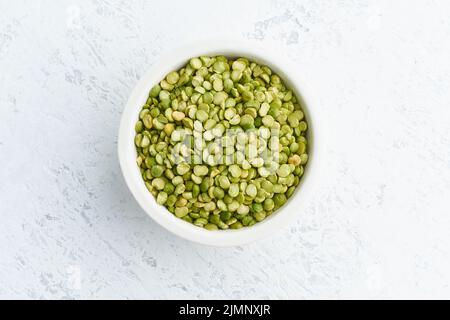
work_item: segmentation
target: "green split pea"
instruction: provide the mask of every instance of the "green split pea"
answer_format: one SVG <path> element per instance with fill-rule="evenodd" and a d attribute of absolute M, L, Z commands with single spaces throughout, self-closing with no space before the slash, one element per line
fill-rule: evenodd
<path fill-rule="evenodd" d="M 137 153 L 137 162 L 146 186 L 158 204 L 166 207 L 173 215 L 194 225 L 212 231 L 249 227 L 264 220 L 283 206 L 294 193 L 304 172 L 308 159 L 308 125 L 301 106 L 295 95 L 269 67 L 260 65 L 245 58 L 229 59 L 223 56 L 200 56 L 192 59 L 179 70 L 171 72 L 150 90 L 149 97 L 141 110 L 135 128 L 135 142 Z"/>

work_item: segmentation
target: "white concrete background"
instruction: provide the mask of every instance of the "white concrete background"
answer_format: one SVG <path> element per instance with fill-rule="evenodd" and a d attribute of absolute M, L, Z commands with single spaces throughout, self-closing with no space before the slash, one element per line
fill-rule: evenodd
<path fill-rule="evenodd" d="M 450 298 L 450 1 L 439 1 L 126 1 L 100 0 L 68 1 L 0 0 L 0 298 L 221 298 Z M 317 195 L 300 209 L 296 223 L 267 240 L 244 247 L 217 249 L 189 243 L 166 232 L 143 213 L 127 189 L 121 175 L 116 154 L 117 133 L 121 112 L 131 90 L 141 75 L 164 53 L 184 42 L 219 34 L 254 39 L 284 50 L 319 94 L 318 100 L 328 123 L 327 159 Z"/>

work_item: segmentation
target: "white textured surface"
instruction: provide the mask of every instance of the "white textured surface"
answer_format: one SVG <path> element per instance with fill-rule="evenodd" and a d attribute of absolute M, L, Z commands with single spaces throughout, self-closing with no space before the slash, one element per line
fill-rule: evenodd
<path fill-rule="evenodd" d="M 218 1 L 79 1 L 0 1 L 0 298 L 441 298 L 450 298 L 450 27 L 449 1 L 228 1 L 220 6 Z M 301 209 L 296 224 L 263 242 L 231 249 L 215 249 L 186 242 L 173 236 L 152 222 L 137 205 L 128 191 L 121 176 L 116 155 L 116 138 L 121 111 L 135 82 L 162 52 L 178 46 L 179 42 L 213 36 L 217 33 L 265 41 L 284 50 L 316 89 L 328 122 L 328 157 L 317 195 Z"/>

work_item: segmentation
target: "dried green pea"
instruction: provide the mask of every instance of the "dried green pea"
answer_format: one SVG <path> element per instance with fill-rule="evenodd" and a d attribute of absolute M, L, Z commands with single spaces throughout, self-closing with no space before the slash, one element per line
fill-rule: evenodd
<path fill-rule="evenodd" d="M 209 224 L 204 225 L 204 228 L 210 231 L 214 231 L 218 230 L 218 226 L 215 224 L 207 223 Z"/>
<path fill-rule="evenodd" d="M 249 226 L 250 223 L 254 220 L 252 216 L 245 216 L 242 220 L 242 224 L 245 226 Z"/>
<path fill-rule="evenodd" d="M 186 207 L 179 207 L 175 208 L 175 215 L 180 218 L 186 216 L 188 213 L 188 208 Z"/>
<path fill-rule="evenodd" d="M 264 210 L 269 211 L 274 209 L 275 205 L 274 201 L 271 199 L 269 198 L 264 201 Z"/>
<path fill-rule="evenodd" d="M 190 65 L 193 69 L 197 70 L 201 68 L 202 66 L 202 61 L 198 58 L 194 58 L 190 60 Z"/>
<path fill-rule="evenodd" d="M 165 185 L 165 182 L 163 178 L 156 178 L 152 180 L 152 186 L 158 190 L 163 190 Z"/>
<path fill-rule="evenodd" d="M 201 227 L 206 226 L 204 225 L 208 224 L 208 221 L 204 218 L 198 218 L 194 221 L 194 225 Z"/>
<path fill-rule="evenodd" d="M 220 219 L 223 221 L 226 221 L 230 219 L 232 217 L 232 213 L 228 211 L 224 211 L 226 212 L 222 212 L 220 215 Z"/>
<path fill-rule="evenodd" d="M 214 197 L 218 199 L 220 199 L 224 198 L 225 194 L 223 190 L 224 189 L 218 188 L 220 187 L 215 187 L 213 191 Z"/>
<path fill-rule="evenodd" d="M 162 176 L 164 172 L 165 168 L 159 165 L 153 165 L 151 169 L 151 173 L 153 177 L 158 178 Z"/>
<path fill-rule="evenodd" d="M 280 193 L 273 195 L 273 200 L 276 207 L 280 207 L 285 204 L 287 200 L 285 195 Z"/>
<path fill-rule="evenodd" d="M 168 196 L 169 195 L 165 192 L 160 192 L 157 197 L 156 201 L 158 204 L 163 205 L 167 202 Z"/>
<path fill-rule="evenodd" d="M 224 176 L 220 176 L 218 182 L 219 180 L 219 184 L 221 188 L 225 189 L 229 189 L 230 185 L 231 185 L 229 180 L 228 177 Z"/>
<path fill-rule="evenodd" d="M 262 211 L 258 212 L 257 211 L 254 215 L 254 219 L 255 217 L 256 221 L 260 222 L 264 220 L 266 218 L 266 214 Z"/>

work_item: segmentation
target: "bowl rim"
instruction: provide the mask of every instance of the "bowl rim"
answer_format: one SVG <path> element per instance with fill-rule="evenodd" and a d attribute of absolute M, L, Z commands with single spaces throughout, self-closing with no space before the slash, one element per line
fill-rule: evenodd
<path fill-rule="evenodd" d="M 319 153 L 323 145 L 316 127 L 317 112 L 317 105 L 313 100 L 312 89 L 299 75 L 281 50 L 274 50 L 260 42 L 225 39 L 214 39 L 185 45 L 161 56 L 141 78 L 133 90 L 123 111 L 119 129 L 118 144 L 118 153 L 121 170 L 127 185 L 132 194 L 143 210 L 157 223 L 174 234 L 188 240 L 205 245 L 222 247 L 243 245 L 268 236 L 289 224 L 304 205 L 312 194 L 315 174 L 318 161 L 321 157 Z M 210 231 L 197 227 L 174 216 L 165 207 L 158 205 L 147 189 L 136 162 L 136 150 L 134 144 L 135 126 L 140 110 L 147 99 L 149 90 L 171 71 L 177 70 L 187 63 L 190 58 L 203 55 L 223 55 L 229 57 L 245 57 L 256 62 L 267 65 L 280 76 L 301 102 L 308 124 L 308 144 L 309 160 L 299 184 L 294 194 L 283 207 L 263 221 L 250 227 L 237 230 L 230 230 Z"/>

